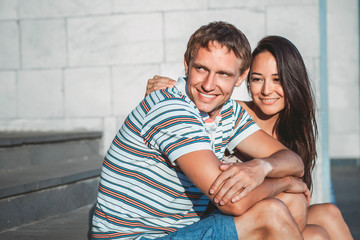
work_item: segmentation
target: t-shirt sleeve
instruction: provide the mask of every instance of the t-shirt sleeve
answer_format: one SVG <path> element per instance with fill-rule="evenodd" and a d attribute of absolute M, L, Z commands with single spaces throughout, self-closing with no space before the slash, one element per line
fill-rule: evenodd
<path fill-rule="evenodd" d="M 204 128 L 199 116 L 193 108 L 184 100 L 180 98 L 171 98 L 158 103 L 149 111 L 144 120 L 144 124 L 141 133 L 147 146 L 158 150 L 163 154 L 174 164 L 176 159 L 185 154 L 199 150 L 211 150 L 211 146 L 209 137 Z"/>
<path fill-rule="evenodd" d="M 234 127 L 227 148 L 232 152 L 240 142 L 252 134 L 260 129 L 253 119 L 251 117 L 244 108 L 234 101 Z"/>

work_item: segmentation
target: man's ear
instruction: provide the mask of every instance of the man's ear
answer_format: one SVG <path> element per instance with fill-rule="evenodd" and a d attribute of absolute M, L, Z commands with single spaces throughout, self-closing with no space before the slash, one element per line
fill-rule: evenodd
<path fill-rule="evenodd" d="M 241 85 L 248 75 L 250 68 L 247 69 L 239 76 L 237 81 L 235 85 L 237 87 L 239 87 Z"/>
<path fill-rule="evenodd" d="M 186 60 L 184 59 L 185 74 L 187 77 L 189 75 L 189 71 L 188 73 L 189 69 L 189 66 Z"/>

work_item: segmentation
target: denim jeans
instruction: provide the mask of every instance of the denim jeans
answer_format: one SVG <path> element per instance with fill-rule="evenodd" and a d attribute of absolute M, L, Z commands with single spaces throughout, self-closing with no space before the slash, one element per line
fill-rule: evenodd
<path fill-rule="evenodd" d="M 179 229 L 175 232 L 171 233 L 164 237 L 156 238 L 159 240 L 215 240 L 223 239 L 227 240 L 238 239 L 234 219 L 234 217 L 232 216 L 225 215 L 217 211 L 213 212 L 207 217 L 191 225 Z M 141 238 L 141 240 L 145 240 L 149 238 Z"/>

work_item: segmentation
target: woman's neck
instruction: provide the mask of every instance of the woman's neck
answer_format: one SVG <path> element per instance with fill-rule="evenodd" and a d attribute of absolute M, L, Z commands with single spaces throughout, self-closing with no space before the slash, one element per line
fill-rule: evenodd
<path fill-rule="evenodd" d="M 270 135 L 277 139 L 276 132 L 273 132 L 273 129 L 276 122 L 278 118 L 279 114 L 271 115 L 266 115 L 261 112 L 252 101 L 248 102 L 244 102 L 240 103 L 246 110 L 261 129 Z"/>

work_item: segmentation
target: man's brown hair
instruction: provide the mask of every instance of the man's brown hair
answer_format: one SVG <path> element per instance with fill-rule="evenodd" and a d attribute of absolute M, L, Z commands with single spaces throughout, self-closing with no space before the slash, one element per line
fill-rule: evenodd
<path fill-rule="evenodd" d="M 216 42 L 220 44 L 221 46 L 225 46 L 229 51 L 233 51 L 236 56 L 242 61 L 242 65 L 240 68 L 240 72 L 241 74 L 250 67 L 251 57 L 251 48 L 247 38 L 241 31 L 234 26 L 225 22 L 220 21 L 216 22 L 212 22 L 199 28 L 190 38 L 187 45 L 187 49 L 184 55 L 185 61 L 189 66 L 199 48 L 205 48 L 209 49 L 209 43 Z"/>

